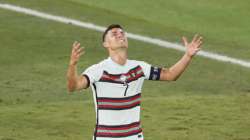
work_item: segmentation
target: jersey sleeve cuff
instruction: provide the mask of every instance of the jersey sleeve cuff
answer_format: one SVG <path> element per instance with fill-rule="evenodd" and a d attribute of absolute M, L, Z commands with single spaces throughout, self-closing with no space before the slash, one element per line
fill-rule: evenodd
<path fill-rule="evenodd" d="M 90 85 L 90 80 L 88 76 L 89 75 L 84 74 L 83 75 L 87 80 L 87 85 L 85 89 L 89 87 Z"/>

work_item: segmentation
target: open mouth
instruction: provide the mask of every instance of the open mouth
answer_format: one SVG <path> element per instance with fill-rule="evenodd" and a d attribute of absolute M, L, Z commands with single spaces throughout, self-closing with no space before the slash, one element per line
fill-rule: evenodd
<path fill-rule="evenodd" d="M 121 42 L 125 42 L 125 39 L 123 38 L 117 39 Z"/>

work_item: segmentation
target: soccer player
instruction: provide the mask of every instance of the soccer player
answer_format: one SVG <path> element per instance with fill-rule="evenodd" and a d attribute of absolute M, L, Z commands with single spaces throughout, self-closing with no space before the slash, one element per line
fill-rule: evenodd
<path fill-rule="evenodd" d="M 100 62 L 89 67 L 80 75 L 77 74 L 77 63 L 81 55 L 84 54 L 84 49 L 80 47 L 80 43 L 76 42 L 73 44 L 70 61 L 67 74 L 68 89 L 70 93 L 76 90 L 86 89 L 90 86 L 92 88 L 96 114 L 96 125 L 93 140 L 143 140 L 143 135 L 140 120 L 140 113 L 141 91 L 144 80 L 176 81 L 183 72 L 191 61 L 193 56 L 199 51 L 202 44 L 202 36 L 195 35 L 192 41 L 188 42 L 187 38 L 183 36 L 183 42 L 186 48 L 186 51 L 182 58 L 174 65 L 169 68 L 162 68 L 153 66 L 143 61 L 131 60 L 128 59 L 128 41 L 125 33 L 122 27 L 116 24 L 112 24 L 107 28 L 103 34 L 103 47 L 107 49 L 109 56 L 108 58 Z"/>

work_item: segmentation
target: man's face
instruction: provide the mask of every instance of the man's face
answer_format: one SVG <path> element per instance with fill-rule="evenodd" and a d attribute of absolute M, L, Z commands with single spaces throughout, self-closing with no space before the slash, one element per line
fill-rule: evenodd
<path fill-rule="evenodd" d="M 124 48 L 128 48 L 128 43 L 127 38 L 124 31 L 122 29 L 118 28 L 114 28 L 110 30 L 109 30 L 105 38 L 105 42 L 107 45 L 105 46 L 109 46 L 108 47 L 114 50 L 115 49 Z"/>

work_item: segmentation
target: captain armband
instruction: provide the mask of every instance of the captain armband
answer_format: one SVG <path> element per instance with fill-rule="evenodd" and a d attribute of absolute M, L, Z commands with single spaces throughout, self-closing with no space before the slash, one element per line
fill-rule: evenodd
<path fill-rule="evenodd" d="M 161 71 L 162 68 L 157 67 L 153 67 L 151 66 L 150 74 L 149 79 L 150 80 L 159 80 L 160 79 L 160 75 Z"/>

